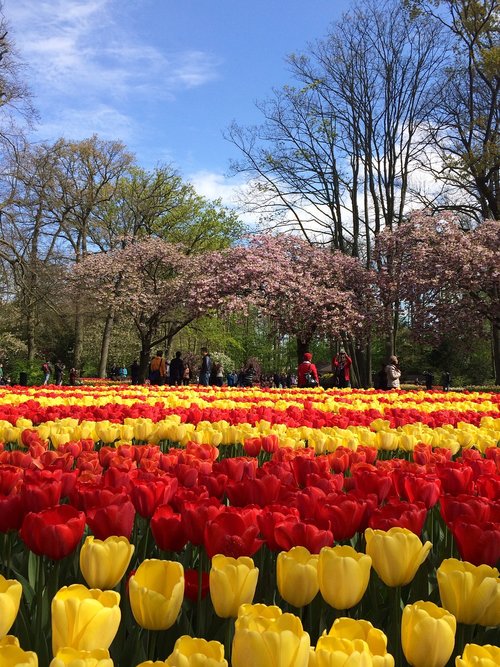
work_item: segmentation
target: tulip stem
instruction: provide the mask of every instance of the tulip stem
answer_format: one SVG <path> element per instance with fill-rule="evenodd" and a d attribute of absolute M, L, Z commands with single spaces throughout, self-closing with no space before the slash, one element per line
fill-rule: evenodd
<path fill-rule="evenodd" d="M 48 665 L 49 660 L 47 643 L 46 638 L 46 631 L 42 628 L 43 616 L 43 611 L 45 579 L 44 575 L 45 571 L 44 564 L 44 560 L 43 556 L 37 555 L 36 593 L 34 599 L 36 606 L 35 618 L 36 638 L 37 646 L 36 651 L 41 665 Z"/>
<path fill-rule="evenodd" d="M 231 664 L 230 658 L 232 650 L 232 643 L 234 635 L 235 622 L 233 618 L 228 618 L 226 622 L 226 633 L 224 645 L 225 653 L 225 657 L 229 664 Z"/>
<path fill-rule="evenodd" d="M 394 622 L 394 659 L 396 665 L 402 665 L 402 659 L 401 632 L 401 619 L 402 615 L 401 604 L 401 586 L 396 586 L 394 589 L 394 611 L 395 615 Z"/>

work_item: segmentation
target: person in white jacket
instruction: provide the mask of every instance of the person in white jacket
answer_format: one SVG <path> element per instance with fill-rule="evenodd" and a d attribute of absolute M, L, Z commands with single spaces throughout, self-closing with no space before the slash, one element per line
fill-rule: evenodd
<path fill-rule="evenodd" d="M 387 384 L 387 389 L 399 389 L 400 385 L 401 369 L 400 371 L 398 359 L 396 356 L 391 356 L 388 365 L 386 366 Z"/>

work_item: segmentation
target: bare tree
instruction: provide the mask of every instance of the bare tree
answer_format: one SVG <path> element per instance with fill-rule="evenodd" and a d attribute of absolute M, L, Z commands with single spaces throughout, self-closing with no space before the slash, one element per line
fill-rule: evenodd
<path fill-rule="evenodd" d="M 500 122 L 499 101 L 500 79 L 500 61 L 499 32 L 500 2 L 495 0 L 409 0 L 408 3 L 416 14 L 429 16 L 440 22 L 453 41 L 453 48 L 448 66 L 442 72 L 435 89 L 435 100 L 427 131 L 433 149 L 424 165 L 443 186 L 443 194 L 438 198 L 421 195 L 426 206 L 462 212 L 479 221 L 486 219 L 500 219 L 500 184 L 499 175 L 500 161 L 499 140 Z"/>

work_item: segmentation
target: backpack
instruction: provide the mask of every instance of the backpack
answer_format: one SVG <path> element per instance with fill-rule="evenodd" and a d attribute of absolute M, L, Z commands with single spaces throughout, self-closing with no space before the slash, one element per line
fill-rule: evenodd
<path fill-rule="evenodd" d="M 309 388 L 316 387 L 318 383 L 317 383 L 316 379 L 311 371 L 307 371 L 304 376 L 305 382 L 305 387 Z"/>

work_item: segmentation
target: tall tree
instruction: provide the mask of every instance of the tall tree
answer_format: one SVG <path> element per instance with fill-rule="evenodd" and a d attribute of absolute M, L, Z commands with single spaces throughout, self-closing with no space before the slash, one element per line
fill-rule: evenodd
<path fill-rule="evenodd" d="M 385 227 L 392 228 L 402 221 L 407 204 L 408 184 L 418 156 L 423 148 L 421 129 L 432 108 L 433 79 L 442 60 L 444 47 L 439 23 L 423 15 L 413 19 L 399 0 L 386 0 L 382 3 L 371 1 L 356 4 L 330 31 L 326 38 L 310 46 L 306 54 L 289 56 L 288 62 L 299 87 L 286 86 L 261 106 L 265 123 L 259 128 L 241 128 L 234 124 L 227 135 L 241 150 L 242 157 L 232 168 L 254 179 L 249 195 L 268 219 L 275 212 L 281 225 L 298 230 L 311 242 L 320 240 L 346 253 L 362 257 L 370 265 L 372 236 Z"/>
<path fill-rule="evenodd" d="M 188 255 L 184 247 L 153 237 L 131 241 L 123 248 L 87 256 L 75 269 L 75 276 L 93 296 L 97 303 L 107 307 L 112 303 L 116 309 L 129 316 L 135 327 L 141 343 L 140 364 L 141 378 L 145 377 L 152 349 L 169 343 L 176 334 L 197 318 L 220 305 L 222 284 L 219 280 L 223 256 L 218 252 Z"/>
<path fill-rule="evenodd" d="M 435 216 L 425 213 L 418 213 L 396 230 L 383 232 L 378 238 L 378 248 L 383 269 L 377 274 L 381 297 L 388 300 L 398 300 L 403 303 L 414 338 L 422 340 L 431 339 L 433 343 L 440 342 L 450 335 L 459 338 L 467 332 L 478 328 L 478 324 L 486 320 L 491 327 L 493 344 L 492 348 L 496 382 L 500 384 L 500 221 L 486 221 L 473 229 L 463 229 L 451 214 Z"/>
<path fill-rule="evenodd" d="M 436 85 L 435 102 L 427 129 L 432 149 L 424 165 L 443 186 L 441 196 L 428 197 L 425 192 L 420 195 L 426 206 L 465 212 L 479 220 L 490 218 L 499 219 L 500 213 L 500 135 L 500 114 L 499 110 L 500 68 L 499 24 L 500 10 L 499 0 L 406 0 L 416 15 L 431 16 L 442 24 L 453 41 L 453 51 Z"/>
<path fill-rule="evenodd" d="M 54 153 L 58 156 L 53 183 L 49 195 L 51 206 L 51 215 L 61 229 L 60 238 L 72 261 L 78 264 L 90 252 L 98 248 L 102 240 L 102 220 L 103 210 L 116 198 L 118 183 L 132 164 L 132 157 L 121 142 L 101 140 L 95 135 L 88 139 L 80 141 L 71 141 L 59 140 L 53 147 Z M 80 299 L 76 290 L 74 301 L 74 341 L 73 364 L 76 368 L 80 368 L 83 342 L 84 315 Z"/>

